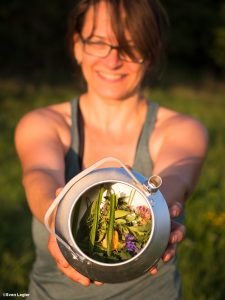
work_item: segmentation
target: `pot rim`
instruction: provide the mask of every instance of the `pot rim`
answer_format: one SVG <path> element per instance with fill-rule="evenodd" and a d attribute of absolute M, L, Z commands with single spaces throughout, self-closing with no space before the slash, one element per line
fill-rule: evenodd
<path fill-rule="evenodd" d="M 155 217 L 153 209 L 152 210 L 151 200 L 149 196 L 147 196 L 147 191 L 146 193 L 136 186 L 130 183 L 121 180 L 115 179 L 104 179 L 106 180 L 102 180 L 95 183 L 91 186 L 89 186 L 80 192 L 76 198 L 76 201 L 74 201 L 69 213 L 68 221 L 69 225 L 69 231 L 70 245 L 72 249 L 78 251 L 80 255 L 82 255 L 86 260 L 98 265 L 106 267 L 113 267 L 125 265 L 137 260 L 149 246 L 150 242 L 151 243 L 155 228 Z M 134 189 L 145 199 L 146 203 L 150 209 L 151 211 L 151 217 L 152 223 L 151 230 L 148 241 L 145 245 L 140 251 L 140 252 L 133 257 L 127 260 L 121 262 L 115 263 L 107 263 L 101 262 L 90 257 L 83 252 L 80 248 L 76 242 L 72 233 L 73 211 L 74 213 L 75 206 L 79 200 L 81 196 L 85 193 L 90 189 L 99 185 L 103 183 L 119 183 L 130 186 L 130 187 Z"/>

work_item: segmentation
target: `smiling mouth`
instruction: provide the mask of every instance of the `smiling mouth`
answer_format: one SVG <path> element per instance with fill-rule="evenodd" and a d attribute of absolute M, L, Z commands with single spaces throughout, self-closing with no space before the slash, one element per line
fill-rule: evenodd
<path fill-rule="evenodd" d="M 98 75 L 103 79 L 111 81 L 117 81 L 122 79 L 127 75 L 121 74 L 113 74 L 102 72 L 97 72 Z"/>

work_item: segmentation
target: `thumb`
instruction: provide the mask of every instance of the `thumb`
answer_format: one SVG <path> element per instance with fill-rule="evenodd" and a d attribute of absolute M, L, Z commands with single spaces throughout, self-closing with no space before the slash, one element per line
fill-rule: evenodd
<path fill-rule="evenodd" d="M 50 233 L 48 244 L 48 248 L 52 256 L 53 256 L 57 263 L 61 265 L 65 268 L 66 268 L 70 265 L 68 263 L 61 252 L 57 243 L 56 238 L 52 235 Z"/>
<path fill-rule="evenodd" d="M 60 192 L 61 192 L 63 188 L 61 187 L 60 187 L 56 189 L 55 194 L 57 196 L 58 196 Z"/>

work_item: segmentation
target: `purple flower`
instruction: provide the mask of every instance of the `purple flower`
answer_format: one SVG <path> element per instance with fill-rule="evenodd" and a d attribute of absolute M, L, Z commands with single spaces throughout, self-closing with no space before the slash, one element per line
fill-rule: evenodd
<path fill-rule="evenodd" d="M 125 236 L 125 240 L 126 242 L 129 241 L 135 241 L 135 237 L 134 236 L 130 234 L 126 234 Z"/>
<path fill-rule="evenodd" d="M 135 244 L 135 242 L 129 241 L 126 242 L 126 247 L 129 252 L 134 252 L 135 253 L 136 252 L 136 248 L 137 248 Z"/>
<path fill-rule="evenodd" d="M 138 253 L 139 249 L 137 247 L 135 243 L 135 238 L 134 236 L 130 234 L 126 234 L 125 237 L 125 246 L 128 251 L 133 253 L 134 254 Z"/>

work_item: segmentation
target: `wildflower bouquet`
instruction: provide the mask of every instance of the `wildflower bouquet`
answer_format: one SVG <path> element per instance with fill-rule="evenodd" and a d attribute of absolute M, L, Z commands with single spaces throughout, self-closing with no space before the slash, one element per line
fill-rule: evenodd
<path fill-rule="evenodd" d="M 127 260 L 138 254 L 148 241 L 151 230 L 151 215 L 149 207 L 142 205 L 136 207 L 132 206 L 132 201 L 136 190 L 133 188 L 128 196 L 123 193 L 117 193 L 111 188 L 102 185 L 99 189 L 97 198 L 89 205 L 80 223 L 80 226 L 76 237 L 78 245 L 84 253 L 98 261 L 111 263 L 115 263 Z"/>

